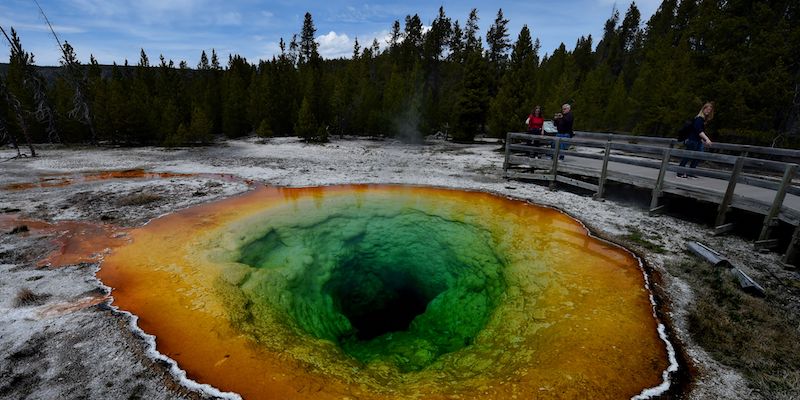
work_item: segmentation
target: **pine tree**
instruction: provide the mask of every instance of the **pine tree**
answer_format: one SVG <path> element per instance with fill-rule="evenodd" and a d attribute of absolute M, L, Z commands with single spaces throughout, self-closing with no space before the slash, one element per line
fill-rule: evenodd
<path fill-rule="evenodd" d="M 532 109 L 534 102 L 536 71 L 538 64 L 538 49 L 534 48 L 528 28 L 526 24 L 521 30 L 513 48 L 508 69 L 501 79 L 498 94 L 492 98 L 489 109 L 488 124 L 490 136 L 504 138 L 508 132 L 520 132 L 525 130 L 524 121 L 528 110 Z"/>
<path fill-rule="evenodd" d="M 400 47 L 400 64 L 404 70 L 410 70 L 416 63 L 422 61 L 423 45 L 422 23 L 418 15 L 407 16 L 405 20 L 404 40 Z"/>
<path fill-rule="evenodd" d="M 448 57 L 450 61 L 458 63 L 463 61 L 464 57 L 465 45 L 463 39 L 463 32 L 461 28 L 458 20 L 456 20 L 453 25 L 452 34 L 449 41 L 450 53 Z"/>
<path fill-rule="evenodd" d="M 423 58 L 425 61 L 425 66 L 437 65 L 442 59 L 443 54 L 452 34 L 452 27 L 451 20 L 445 14 L 443 7 L 440 7 L 438 15 L 431 25 L 431 29 L 427 33 L 424 38 L 423 51 Z"/>
<path fill-rule="evenodd" d="M 216 53 L 215 49 L 212 48 L 211 65 L 210 65 L 212 70 L 220 70 L 222 69 L 220 65 L 218 57 Z"/>
<path fill-rule="evenodd" d="M 207 56 L 205 50 L 203 50 L 201 54 L 200 61 L 198 62 L 197 69 L 200 70 L 209 70 L 211 67 Z"/>
<path fill-rule="evenodd" d="M 318 51 L 318 45 L 315 38 L 316 29 L 314 25 L 312 17 L 310 13 L 306 12 L 305 15 L 301 33 L 299 47 L 300 45 L 299 62 L 301 64 L 309 63 L 317 65 L 321 60 Z"/>
<path fill-rule="evenodd" d="M 252 71 L 251 67 L 243 57 L 236 55 L 230 57 L 227 72 L 223 75 L 222 84 L 222 99 L 223 103 L 222 118 L 223 133 L 230 138 L 234 138 L 243 136 L 249 133 L 254 127 L 248 124 L 247 112 L 249 79 L 251 76 Z"/>
<path fill-rule="evenodd" d="M 304 97 L 298 114 L 298 118 L 294 130 L 297 135 L 307 141 L 316 141 L 318 132 L 318 124 L 313 110 L 311 104 L 311 102 L 308 97 Z"/>
<path fill-rule="evenodd" d="M 194 107 L 192 110 L 190 123 L 185 141 L 195 143 L 206 143 L 210 142 L 212 134 L 213 124 L 210 118 L 205 113 L 201 107 Z"/>
<path fill-rule="evenodd" d="M 511 47 L 508 37 L 507 25 L 509 21 L 503 17 L 502 9 L 499 9 L 495 21 L 488 31 L 486 38 L 488 50 L 486 55 L 490 64 L 494 69 L 495 74 L 503 70 L 504 65 L 508 58 L 507 52 Z"/>
<path fill-rule="evenodd" d="M 464 47 L 466 52 L 476 52 L 479 54 L 483 52 L 482 44 L 478 33 L 479 29 L 478 23 L 479 19 L 476 8 L 473 8 L 470 13 L 467 21 L 465 25 L 464 36 Z"/>
<path fill-rule="evenodd" d="M 480 54 L 472 51 L 467 57 L 466 73 L 461 91 L 458 97 L 455 110 L 452 136 L 454 141 L 461 142 L 471 142 L 478 133 L 480 133 L 485 122 L 488 105 L 488 91 L 487 86 L 488 72 Z"/>
<path fill-rule="evenodd" d="M 399 50 L 399 45 L 402 38 L 402 34 L 399 20 L 395 20 L 392 25 L 390 35 L 387 43 L 389 47 L 388 50 L 390 54 L 395 55 Z"/>

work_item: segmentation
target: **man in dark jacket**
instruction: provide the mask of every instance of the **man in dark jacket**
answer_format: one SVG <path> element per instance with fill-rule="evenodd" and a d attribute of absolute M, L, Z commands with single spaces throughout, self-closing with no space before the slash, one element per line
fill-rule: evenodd
<path fill-rule="evenodd" d="M 562 106 L 562 112 L 555 115 L 553 123 L 557 129 L 556 137 L 569 138 L 574 137 L 573 127 L 574 117 L 571 111 L 571 106 L 567 103 Z M 566 142 L 560 145 L 560 150 L 565 150 L 570 146 Z M 558 159 L 564 159 L 564 155 L 560 155 Z"/>

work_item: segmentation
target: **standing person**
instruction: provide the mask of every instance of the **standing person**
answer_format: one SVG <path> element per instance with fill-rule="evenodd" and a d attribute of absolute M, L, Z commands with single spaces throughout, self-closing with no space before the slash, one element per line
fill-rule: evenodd
<path fill-rule="evenodd" d="M 570 138 L 574 136 L 573 127 L 574 117 L 571 111 L 571 106 L 568 104 L 562 104 L 562 112 L 555 114 L 553 121 L 557 129 L 556 137 L 566 138 Z M 570 145 L 566 143 L 562 143 L 559 148 L 562 150 L 566 150 Z M 559 159 L 563 160 L 565 155 L 560 155 Z"/>
<path fill-rule="evenodd" d="M 705 132 L 705 128 L 708 122 L 712 120 L 714 116 L 714 102 L 708 102 L 703 105 L 700 111 L 694 119 L 692 125 L 692 129 L 684 143 L 686 150 L 704 152 L 704 146 L 710 146 L 713 144 Z M 695 159 L 691 159 L 690 168 L 696 168 L 699 160 Z M 680 161 L 680 166 L 684 167 L 690 159 L 685 157 Z M 696 176 L 678 172 L 677 177 L 694 177 Z"/>
<path fill-rule="evenodd" d="M 544 124 L 543 112 L 540 105 L 536 105 L 529 115 L 526 121 L 528 128 L 527 133 L 532 134 L 543 135 L 543 122 Z"/>

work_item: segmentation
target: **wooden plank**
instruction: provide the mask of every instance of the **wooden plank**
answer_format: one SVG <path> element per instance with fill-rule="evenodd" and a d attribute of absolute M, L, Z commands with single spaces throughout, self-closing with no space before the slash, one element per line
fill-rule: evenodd
<path fill-rule="evenodd" d="M 507 136 L 509 140 L 513 139 L 532 140 L 534 135 L 526 134 L 527 133 L 512 132 L 508 132 Z"/>
<path fill-rule="evenodd" d="M 722 199 L 719 206 L 715 224 L 717 226 L 723 225 L 732 199 L 739 176 L 740 175 L 745 161 L 743 157 L 739 157 L 736 162 L 728 183 L 725 194 Z"/>
<path fill-rule="evenodd" d="M 711 170 L 704 168 L 697 168 L 681 167 L 678 165 L 670 165 L 668 169 L 674 172 L 706 177 L 727 181 L 730 176 L 730 172 L 726 171 L 717 171 Z"/>
<path fill-rule="evenodd" d="M 645 153 L 654 154 L 662 154 L 664 147 L 660 147 L 643 145 L 628 144 L 616 143 L 612 143 L 611 148 L 614 150 L 618 150 L 631 152 L 637 154 Z"/>
<path fill-rule="evenodd" d="M 516 155 L 511 155 L 509 158 L 509 167 L 516 165 L 527 165 L 545 168 L 549 166 L 550 161 L 546 159 L 537 159 L 535 158 Z"/>
<path fill-rule="evenodd" d="M 674 184 L 667 182 L 665 182 L 662 192 L 669 193 L 688 198 L 698 200 L 714 203 L 718 203 L 721 199 L 721 194 L 704 188 L 683 186 L 679 184 Z"/>
<path fill-rule="evenodd" d="M 652 192 L 651 199 L 650 209 L 652 210 L 658 208 L 658 201 L 661 195 L 662 190 L 665 177 L 670 159 L 670 154 L 672 149 L 667 148 L 663 153 L 663 157 L 658 177 L 655 184 Z"/>
<path fill-rule="evenodd" d="M 755 199 L 744 197 L 745 196 L 734 195 L 732 203 L 732 207 L 740 209 L 758 214 L 764 215 L 769 211 L 770 205 L 762 202 Z"/>
<path fill-rule="evenodd" d="M 761 232 L 759 236 L 759 240 L 764 240 L 768 238 L 771 228 L 772 221 L 779 213 L 786 195 L 786 189 L 791 183 L 791 181 L 795 174 L 798 166 L 795 164 L 787 164 L 781 184 L 781 185 L 776 194 L 770 210 L 765 217 Z"/>
<path fill-rule="evenodd" d="M 550 147 L 545 147 L 529 145 L 525 144 L 512 144 L 506 147 L 512 152 L 533 153 L 538 153 L 542 152 Z"/>
<path fill-rule="evenodd" d="M 539 174 L 519 172 L 513 171 L 515 172 L 509 172 L 509 179 L 518 179 L 539 180 L 550 181 L 552 177 L 550 174 Z"/>
<path fill-rule="evenodd" d="M 666 207 L 665 205 L 661 205 L 654 208 L 651 208 L 649 211 L 649 215 L 652 216 L 662 213 L 665 209 Z"/>
<path fill-rule="evenodd" d="M 800 225 L 800 214 L 795 210 L 788 209 L 787 207 L 783 207 L 777 218 L 781 221 L 793 226 L 797 226 Z"/>
<path fill-rule="evenodd" d="M 677 157 L 710 161 L 728 164 L 733 165 L 736 161 L 738 157 L 737 156 L 713 153 L 687 150 L 683 149 L 674 149 L 672 155 Z"/>
<path fill-rule="evenodd" d="M 628 157 L 610 156 L 609 159 L 610 161 L 632 165 L 651 168 L 655 169 L 659 169 L 661 166 L 661 161 L 633 159 Z M 663 151 L 663 149 L 660 150 Z"/>
<path fill-rule="evenodd" d="M 746 157 L 744 166 L 749 167 L 755 167 L 761 170 L 767 169 L 776 172 L 783 172 L 785 168 L 786 164 L 785 162 L 774 161 L 770 160 L 761 159 Z"/>
<path fill-rule="evenodd" d="M 567 174 L 584 176 L 586 177 L 599 178 L 599 171 L 593 168 L 589 167 L 582 166 L 574 164 L 564 163 L 562 159 L 559 165 L 559 174 L 563 175 Z"/>
<path fill-rule="evenodd" d="M 609 180 L 613 180 L 618 182 L 627 184 L 647 189 L 652 189 L 655 183 L 654 179 L 620 172 L 612 170 L 609 170 L 608 173 Z"/>
<path fill-rule="evenodd" d="M 556 179 L 559 182 L 567 183 L 567 184 L 596 192 L 598 187 L 598 186 L 590 183 L 575 179 L 563 176 L 557 176 Z"/>
<path fill-rule="evenodd" d="M 603 160 L 604 158 L 604 154 L 585 153 L 574 151 L 563 151 L 562 149 L 562 154 L 568 155 L 574 157 L 590 159 L 599 160 Z"/>
<path fill-rule="evenodd" d="M 575 132 L 576 137 L 597 139 L 597 140 L 617 142 L 623 141 L 628 142 L 648 143 L 659 144 L 664 146 L 668 146 L 676 141 L 675 139 L 649 136 L 643 136 L 619 134 L 603 133 L 579 131 Z"/>
<path fill-rule="evenodd" d="M 740 269 L 736 267 L 730 269 L 731 274 L 735 276 L 739 283 L 742 290 L 752 295 L 762 297 L 766 296 L 766 292 L 764 288 Z"/>
<path fill-rule="evenodd" d="M 759 240 L 755 241 L 754 246 L 755 250 L 764 249 L 769 249 L 777 247 L 779 243 L 778 239 L 768 239 L 764 240 Z"/>
<path fill-rule="evenodd" d="M 745 184 L 752 186 L 763 188 L 776 191 L 780 188 L 780 182 L 773 181 L 764 179 L 765 178 L 750 175 L 742 174 L 739 178 L 739 182 Z M 787 188 L 787 193 L 791 189 L 797 189 L 794 187 Z"/>
<path fill-rule="evenodd" d="M 590 140 L 571 138 L 562 138 L 564 142 L 566 142 L 573 145 L 592 148 L 596 148 L 600 149 L 604 147 L 604 142 L 594 140 Z"/>
<path fill-rule="evenodd" d="M 609 157 L 611 152 L 610 146 L 611 142 L 607 142 L 604 149 L 603 160 L 600 176 L 598 182 L 598 188 L 595 194 L 594 198 L 603 198 L 604 192 L 604 188 L 607 177 Z"/>
<path fill-rule="evenodd" d="M 778 148 L 757 146 L 733 144 L 729 143 L 714 143 L 713 147 L 717 149 L 723 150 L 743 152 L 767 155 L 800 158 L 800 150 Z"/>
<path fill-rule="evenodd" d="M 713 234 L 714 236 L 718 236 L 729 232 L 733 230 L 734 226 L 734 224 L 732 223 L 728 223 L 723 225 L 719 225 L 714 228 Z"/>

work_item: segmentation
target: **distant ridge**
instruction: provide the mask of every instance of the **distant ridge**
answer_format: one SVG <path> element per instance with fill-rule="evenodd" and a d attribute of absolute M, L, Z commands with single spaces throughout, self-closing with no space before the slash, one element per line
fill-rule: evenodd
<path fill-rule="evenodd" d="M 48 82 L 52 82 L 57 78 L 60 71 L 61 66 L 35 66 L 40 75 L 44 77 Z M 114 66 L 115 65 L 108 65 L 100 64 L 101 72 L 103 78 L 107 78 L 111 77 L 111 72 Z M 6 77 L 8 71 L 9 65 L 8 63 L 0 63 L 0 76 Z M 117 65 L 117 66 L 121 71 L 128 70 L 132 70 L 136 68 L 135 64 L 127 66 Z M 157 65 L 155 66 L 151 66 L 148 68 L 154 69 L 160 67 Z M 194 72 L 194 68 L 188 68 L 187 71 Z M 88 67 L 88 64 L 81 64 L 84 68 Z M 175 69 L 179 69 L 176 66 Z"/>

